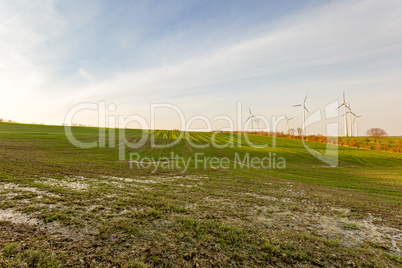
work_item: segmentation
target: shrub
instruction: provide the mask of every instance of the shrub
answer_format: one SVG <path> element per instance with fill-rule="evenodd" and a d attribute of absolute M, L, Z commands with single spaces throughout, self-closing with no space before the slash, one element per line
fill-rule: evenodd
<path fill-rule="evenodd" d="M 349 146 L 354 147 L 358 147 L 358 143 L 359 144 L 357 139 L 353 139 L 349 142 Z"/>

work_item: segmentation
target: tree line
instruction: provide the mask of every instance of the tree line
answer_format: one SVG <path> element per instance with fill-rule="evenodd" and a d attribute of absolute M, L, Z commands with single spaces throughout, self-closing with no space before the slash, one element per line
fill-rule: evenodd
<path fill-rule="evenodd" d="M 305 137 L 302 134 L 302 129 L 300 128 L 295 129 L 291 128 L 287 134 L 282 131 L 278 131 L 276 132 L 272 131 L 268 132 L 264 131 L 219 131 L 223 133 L 244 134 L 248 134 L 264 136 L 276 137 L 280 137 L 310 141 L 314 142 L 325 143 L 356 148 L 371 150 L 384 151 L 396 153 L 402 153 L 402 139 L 398 140 L 389 137 L 386 131 L 380 128 L 372 128 L 366 131 L 366 137 L 362 137 L 359 139 L 351 137 L 350 138 L 340 137 L 329 137 L 318 134 L 319 135 L 309 135 Z"/>

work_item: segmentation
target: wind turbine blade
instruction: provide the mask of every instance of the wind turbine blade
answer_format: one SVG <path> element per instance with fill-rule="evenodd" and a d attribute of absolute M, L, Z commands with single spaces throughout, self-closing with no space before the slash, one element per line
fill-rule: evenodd
<path fill-rule="evenodd" d="M 297 107 L 302 105 L 300 104 L 296 105 L 291 106 L 293 107 Z"/>
<path fill-rule="evenodd" d="M 338 106 L 337 110 L 344 105 L 343 103 L 339 106 Z"/>
<path fill-rule="evenodd" d="M 304 103 L 305 103 L 308 95 L 307 94 L 303 102 Z"/>
<path fill-rule="evenodd" d="M 345 103 L 345 92 L 343 90 L 343 103 Z"/>
<path fill-rule="evenodd" d="M 305 107 L 303 108 L 309 113 L 308 109 Z"/>
<path fill-rule="evenodd" d="M 292 118 L 288 119 L 290 120 L 294 118 L 293 116 Z"/>
<path fill-rule="evenodd" d="M 249 112 L 251 116 L 251 109 L 249 107 Z"/>

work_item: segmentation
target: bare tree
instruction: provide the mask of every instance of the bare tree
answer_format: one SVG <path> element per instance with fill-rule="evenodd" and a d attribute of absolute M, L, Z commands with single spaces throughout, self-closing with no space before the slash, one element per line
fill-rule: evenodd
<path fill-rule="evenodd" d="M 289 131 L 289 133 L 292 137 L 294 135 L 295 131 L 295 129 L 294 128 L 290 128 Z"/>
<path fill-rule="evenodd" d="M 388 136 L 387 132 L 384 130 L 380 128 L 372 128 L 368 130 L 367 129 L 366 135 L 374 138 L 375 144 L 377 141 L 378 140 L 381 144 L 381 138 Z"/>
<path fill-rule="evenodd" d="M 302 130 L 299 126 L 297 129 L 298 136 L 301 136 L 302 132 Z"/>

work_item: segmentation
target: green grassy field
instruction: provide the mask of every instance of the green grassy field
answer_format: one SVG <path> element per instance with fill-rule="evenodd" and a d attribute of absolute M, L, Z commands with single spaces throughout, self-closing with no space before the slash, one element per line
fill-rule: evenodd
<path fill-rule="evenodd" d="M 0 266 L 19 267 L 78 267 L 198 267 L 341 266 L 400 267 L 402 263 L 401 205 L 402 201 L 402 155 L 339 146 L 339 163 L 337 167 L 330 167 L 307 152 L 300 140 L 249 135 L 250 142 L 260 145 L 268 143 L 269 147 L 255 147 L 247 145 L 245 136 L 235 135 L 232 142 L 230 134 L 216 133 L 184 133 L 177 131 L 156 131 L 126 130 L 126 139 L 131 142 L 138 141 L 144 135 L 149 138 L 141 148 L 125 148 L 124 160 L 119 159 L 118 130 L 107 130 L 101 140 L 105 142 L 106 147 L 85 149 L 75 147 L 65 138 L 64 127 L 0 123 Z M 260 159 L 269 155 L 286 161 L 286 167 L 268 168 L 240 166 L 238 160 L 247 157 Z M 73 134 L 82 142 L 98 141 L 98 129 L 74 127 Z M 230 159 L 225 167 L 207 164 L 195 158 L 195 153 L 204 159 Z M 153 137 L 157 144 L 166 144 L 178 139 L 182 135 L 188 136 L 169 148 L 152 148 L 150 138 Z M 324 153 L 327 144 L 307 142 L 309 146 Z M 229 143 L 233 145 L 222 148 L 213 146 L 212 142 L 218 145 Z M 130 162 L 130 155 L 138 156 L 135 162 Z M 182 167 L 186 162 L 188 166 L 184 173 Z M 183 157 L 176 161 L 172 156 Z"/>

